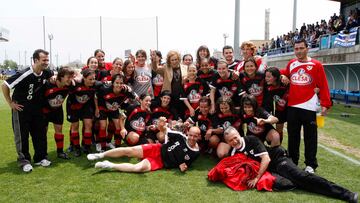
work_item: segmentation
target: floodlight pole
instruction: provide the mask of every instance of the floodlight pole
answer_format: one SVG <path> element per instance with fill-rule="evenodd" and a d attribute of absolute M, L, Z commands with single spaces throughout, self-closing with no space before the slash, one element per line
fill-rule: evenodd
<path fill-rule="evenodd" d="M 234 34 L 234 55 L 235 59 L 239 59 L 240 57 L 239 37 L 239 33 L 240 17 L 240 0 L 235 0 L 235 17 Z"/>
<path fill-rule="evenodd" d="M 49 41 L 50 51 L 50 68 L 52 64 L 52 40 L 54 39 L 53 34 L 48 34 Z"/>

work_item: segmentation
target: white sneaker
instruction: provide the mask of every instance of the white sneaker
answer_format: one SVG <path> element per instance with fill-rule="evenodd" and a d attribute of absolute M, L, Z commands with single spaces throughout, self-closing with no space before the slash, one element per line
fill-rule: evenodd
<path fill-rule="evenodd" d="M 101 159 L 105 156 L 101 153 L 95 153 L 93 154 L 89 154 L 87 155 L 87 159 L 90 161 Z"/>
<path fill-rule="evenodd" d="M 47 160 L 48 159 L 44 159 L 39 162 L 35 163 L 35 165 L 40 166 L 47 167 L 51 165 L 51 161 Z"/>
<path fill-rule="evenodd" d="M 311 173 L 309 174 L 314 174 L 315 172 L 315 170 L 310 166 L 306 166 L 304 170 L 306 172 Z"/>
<path fill-rule="evenodd" d="M 31 172 L 33 169 L 32 165 L 30 164 L 25 164 L 22 168 L 23 171 L 27 173 Z"/>
<path fill-rule="evenodd" d="M 102 152 L 102 148 L 100 143 L 97 143 L 96 146 L 96 151 L 98 152 Z"/>
<path fill-rule="evenodd" d="M 112 168 L 114 164 L 106 160 L 102 162 L 98 162 L 95 164 L 95 168 L 106 169 L 112 169 Z"/>
<path fill-rule="evenodd" d="M 116 148 L 113 143 L 109 142 L 111 143 L 106 143 L 106 147 L 111 149 L 115 149 Z"/>

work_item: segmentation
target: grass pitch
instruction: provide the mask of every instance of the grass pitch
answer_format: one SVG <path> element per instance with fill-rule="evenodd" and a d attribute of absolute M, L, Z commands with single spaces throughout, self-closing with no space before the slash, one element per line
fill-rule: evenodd
<path fill-rule="evenodd" d="M 73 157 L 68 161 L 61 160 L 56 158 L 56 149 L 51 125 L 48 134 L 48 149 L 49 157 L 53 164 L 49 168 L 37 167 L 29 174 L 25 174 L 17 167 L 15 147 L 11 125 L 11 111 L 1 95 L 0 99 L 0 202 L 330 202 L 340 201 L 299 190 L 284 192 L 260 192 L 253 190 L 241 192 L 234 192 L 221 183 L 215 183 L 207 181 L 207 172 L 218 162 L 213 157 L 201 156 L 193 165 L 189 171 L 183 174 L 178 169 L 164 170 L 143 174 L 135 174 L 101 171 L 94 169 L 94 162 L 89 162 L 83 154 L 80 158 Z M 332 154 L 318 147 L 319 168 L 316 173 L 353 191 L 360 192 L 360 166 Z M 326 119 L 325 127 L 319 131 L 337 140 L 342 144 L 360 150 L 360 108 L 353 108 L 349 111 L 353 114 L 348 118 L 341 117 L 338 113 L 343 112 L 343 106 L 337 105 Z M 117 162 L 126 161 L 136 162 L 136 159 L 112 159 Z M 69 136 L 65 130 L 65 146 L 69 145 Z M 63 129 L 68 129 L 67 122 Z M 285 135 L 284 147 L 287 141 Z M 30 145 L 31 153 L 33 154 L 31 143 Z M 305 167 L 302 162 L 299 167 Z M 344 149 L 341 153 L 348 153 Z"/>

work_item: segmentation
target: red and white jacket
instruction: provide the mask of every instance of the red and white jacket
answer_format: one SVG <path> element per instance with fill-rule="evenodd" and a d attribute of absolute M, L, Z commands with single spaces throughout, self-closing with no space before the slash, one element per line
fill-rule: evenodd
<path fill-rule="evenodd" d="M 304 62 L 301 62 L 296 59 L 290 60 L 286 68 L 281 70 L 281 73 L 289 78 L 290 82 L 290 86 L 288 100 L 288 106 L 296 107 L 312 111 L 317 111 L 317 102 L 320 102 L 321 106 L 329 108 L 331 107 L 330 93 L 323 65 L 318 61 L 309 57 L 308 60 Z M 319 99 L 314 90 L 315 88 L 320 88 Z"/>

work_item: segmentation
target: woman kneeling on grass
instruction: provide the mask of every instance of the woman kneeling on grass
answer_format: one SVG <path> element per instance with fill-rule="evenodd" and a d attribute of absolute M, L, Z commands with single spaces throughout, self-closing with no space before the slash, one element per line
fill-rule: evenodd
<path fill-rule="evenodd" d="M 191 127 L 186 136 L 179 132 L 173 131 L 166 127 L 166 117 L 161 117 L 158 124 L 159 130 L 166 132 L 166 140 L 165 144 L 148 144 L 131 147 L 122 147 L 110 150 L 102 153 L 90 154 L 87 155 L 88 160 L 94 160 L 101 159 L 105 157 L 115 158 L 118 157 L 133 157 L 142 159 L 139 163 L 135 164 L 127 163 L 116 164 L 108 161 L 98 162 L 95 164 L 95 168 L 108 169 L 114 169 L 118 171 L 139 173 L 153 171 L 163 168 L 179 168 L 181 172 L 185 172 L 191 164 L 199 155 L 199 148 L 197 142 L 201 137 L 199 127 Z"/>

